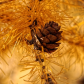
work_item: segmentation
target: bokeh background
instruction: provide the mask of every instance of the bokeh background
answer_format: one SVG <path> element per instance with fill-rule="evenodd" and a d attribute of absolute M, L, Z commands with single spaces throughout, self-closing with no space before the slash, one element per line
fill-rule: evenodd
<path fill-rule="evenodd" d="M 52 9 L 52 11 L 51 12 L 49 11 L 49 13 L 51 13 L 53 15 L 59 17 L 57 21 L 60 25 L 62 25 L 61 29 L 64 32 L 62 33 L 62 40 L 60 41 L 61 42 L 61 45 L 59 46 L 58 50 L 51 54 L 48 54 L 48 56 L 56 56 L 56 59 L 54 59 L 52 58 L 53 61 L 56 61 L 57 63 L 61 64 L 57 66 L 52 64 L 52 63 L 49 63 L 50 66 L 54 66 L 55 67 L 55 69 L 53 69 L 51 68 L 54 73 L 57 73 L 57 71 L 59 72 L 60 69 L 61 67 L 60 65 L 64 65 L 64 68 L 62 73 L 60 73 L 60 77 L 59 78 L 57 78 L 57 84 L 84 84 L 84 1 L 83 0 L 71 0 L 70 2 L 69 0 L 57 0 L 57 1 L 53 0 L 45 0 L 44 2 L 39 2 L 44 4 L 41 4 L 43 6 L 47 9 L 48 8 L 48 5 L 46 5 L 46 4 L 51 4 L 51 2 L 56 4 L 56 2 L 59 3 L 55 6 L 59 9 L 56 10 L 56 8 L 54 8 L 54 6 L 51 5 L 51 6 L 49 5 L 50 8 L 50 10 Z M 29 26 L 27 24 L 30 24 L 30 23 L 27 23 L 27 21 L 26 20 L 29 19 L 29 16 L 32 13 L 33 15 L 31 15 L 38 18 L 38 15 L 35 16 L 31 11 L 29 15 L 28 9 L 27 9 L 29 5 L 29 1 L 31 1 L 32 3 L 30 3 L 30 4 L 34 4 L 33 1 L 37 1 L 35 2 L 35 6 L 38 5 L 36 8 L 38 8 L 40 5 L 36 4 L 36 2 L 38 2 L 38 0 L 0 0 L 0 11 L 2 12 L 0 13 L 0 84 L 35 84 L 31 82 L 28 82 L 24 80 L 28 79 L 28 76 L 30 76 L 30 74 L 28 74 L 30 70 L 29 69 L 28 70 L 22 71 L 25 65 L 25 64 L 21 65 L 21 60 L 24 56 L 28 56 L 33 54 L 33 47 L 32 45 L 28 45 L 25 42 L 22 41 L 22 43 L 19 42 L 14 40 L 16 40 L 16 37 L 13 39 L 12 34 L 14 34 L 14 32 L 13 32 L 9 35 L 8 31 L 12 32 L 10 30 L 14 27 L 15 28 L 18 27 L 16 30 L 21 27 L 21 31 L 24 30 L 23 32 L 21 32 L 23 34 L 20 36 L 21 37 L 24 33 L 27 33 L 27 31 L 28 31 L 28 34 L 30 30 L 24 30 L 24 27 L 26 27 Z M 68 17 L 68 19 L 66 19 L 63 21 L 64 26 L 62 25 L 61 20 L 62 20 L 62 17 L 66 18 L 65 17 Z M 43 25 L 46 22 L 48 21 L 48 19 L 47 20 L 43 20 L 44 21 L 44 23 L 39 22 L 39 25 Z M 27 76 L 23 77 L 22 76 L 28 74 Z M 6 40 L 7 37 L 10 37 L 9 39 Z M 54 20 L 49 18 L 48 16 L 49 20 Z M 59 12 L 57 12 L 57 10 L 59 10 Z M 67 15 L 63 15 L 63 13 Z M 12 10 L 13 12 L 10 12 Z M 17 31 L 17 32 L 20 32 L 20 31 Z M 8 35 L 5 34 L 8 33 Z M 31 37 L 28 37 L 30 39 Z M 29 60 L 32 61 L 32 59 Z M 34 78 L 37 76 L 34 76 Z M 45 5 L 44 2 L 46 3 Z M 2 16 L 3 13 L 4 15 Z M 10 38 L 12 39 L 11 41 Z M 53 10 L 53 8 L 55 9 Z M 19 11 L 20 13 L 18 13 Z M 32 18 L 30 18 L 31 20 Z M 19 38 L 19 36 L 17 36 Z M 37 10 L 37 9 L 34 9 Z"/>

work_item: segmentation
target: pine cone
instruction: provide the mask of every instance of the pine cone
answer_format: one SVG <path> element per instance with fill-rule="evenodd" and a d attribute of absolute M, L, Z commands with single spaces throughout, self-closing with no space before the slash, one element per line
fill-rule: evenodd
<path fill-rule="evenodd" d="M 45 24 L 44 28 L 39 29 L 36 33 L 35 33 L 34 29 L 31 30 L 32 40 L 28 42 L 31 44 L 34 44 L 35 49 L 40 50 L 42 50 L 42 45 L 43 47 L 45 52 L 51 53 L 52 52 L 56 50 L 57 48 L 55 47 L 58 47 L 60 43 L 55 43 L 57 42 L 61 39 L 61 35 L 62 31 L 58 31 L 60 30 L 60 26 L 57 25 L 59 24 L 52 21 L 50 21 L 50 22 Z"/>

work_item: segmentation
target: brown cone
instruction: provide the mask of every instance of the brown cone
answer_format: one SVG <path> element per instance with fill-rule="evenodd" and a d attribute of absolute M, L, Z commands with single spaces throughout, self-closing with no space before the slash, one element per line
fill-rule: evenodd
<path fill-rule="evenodd" d="M 52 52 L 56 50 L 57 48 L 55 47 L 58 47 L 60 43 L 55 43 L 57 42 L 61 39 L 61 35 L 62 31 L 58 31 L 60 30 L 60 26 L 58 25 L 59 24 L 52 21 L 50 21 L 50 22 L 45 24 L 44 28 L 42 28 L 37 31 L 36 35 L 38 39 L 41 44 L 40 48 L 40 50 L 42 45 L 43 47 L 45 52 L 51 53 Z M 38 47 L 37 45 L 36 47 Z"/>
<path fill-rule="evenodd" d="M 36 32 L 35 33 L 34 27 L 33 29 L 31 24 L 30 26 L 31 32 L 32 40 L 28 40 L 26 39 L 24 40 L 28 43 L 27 44 L 29 43 L 30 45 L 33 44 L 34 44 L 34 49 L 41 50 L 42 50 L 42 45 L 43 47 L 45 52 L 51 53 L 55 51 L 56 49 L 57 51 L 57 47 L 58 47 L 60 43 L 56 43 L 61 39 L 61 35 L 62 31 L 58 31 L 60 30 L 60 25 L 59 27 L 58 23 L 56 23 L 53 21 L 49 21 L 49 23 L 46 23 L 45 26 L 40 29 Z"/>

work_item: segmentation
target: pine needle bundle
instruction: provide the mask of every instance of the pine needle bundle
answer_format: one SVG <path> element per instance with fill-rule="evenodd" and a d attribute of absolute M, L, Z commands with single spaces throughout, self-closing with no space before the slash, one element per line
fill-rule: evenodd
<path fill-rule="evenodd" d="M 73 64 L 78 62 L 80 61 L 82 65 L 81 56 L 79 56 L 78 48 L 82 49 L 83 51 L 84 45 L 84 34 L 80 35 L 81 28 L 80 28 L 84 23 L 83 21 L 78 21 L 80 22 L 75 21 L 77 15 L 75 16 L 76 12 L 77 14 L 79 10 L 80 11 L 82 16 L 79 18 L 83 17 L 83 7 L 78 4 L 78 0 L 71 0 L 69 4 L 69 0 L 9 0 L 5 1 L 5 0 L 0 2 L 0 56 L 5 62 L 5 63 L 9 65 L 10 64 L 5 61 L 6 56 L 2 55 L 5 53 L 8 53 L 8 51 L 11 53 L 10 49 L 14 49 L 13 50 L 17 47 L 18 47 L 18 51 L 21 52 L 23 56 L 26 60 L 21 59 L 23 60 L 19 63 L 26 67 L 23 68 L 23 71 L 28 70 L 30 70 L 29 77 L 30 77 L 29 80 L 24 80 L 35 84 L 58 84 L 60 83 L 56 81 L 62 77 L 59 77 L 60 74 L 67 70 L 68 70 L 66 64 L 69 60 L 69 64 L 68 68 L 70 68 Z M 49 28 L 48 27 L 45 28 L 45 27 L 47 23 L 47 26 L 50 21 L 56 23 L 60 26 L 59 30 L 63 32 L 59 33 L 61 34 L 61 38 L 58 43 L 60 43 L 60 45 L 56 45 L 57 49 L 55 49 L 55 51 L 50 53 L 45 51 L 44 47 L 41 44 L 41 49 L 35 49 L 36 45 L 35 47 L 35 43 L 30 40 L 34 38 L 37 43 L 37 40 L 41 39 L 35 39 L 36 38 L 35 34 L 36 35 L 40 35 L 38 33 L 39 29 L 41 31 L 42 28 L 46 29 L 49 30 Z M 46 45 L 48 49 L 53 49 L 52 46 L 48 45 L 48 46 Z M 76 8 L 80 9 L 74 13 L 73 10 Z M 66 60 L 65 62 L 63 59 L 64 57 L 68 58 L 64 60 Z M 56 71 L 56 68 L 57 68 L 60 72 Z M 80 0 L 79 1 L 83 3 L 83 2 L 84 1 Z M 52 34 L 50 30 L 49 33 Z M 60 38 L 58 34 L 57 39 L 58 37 Z M 32 33 L 32 29 L 33 31 L 34 33 Z M 43 38 L 47 37 L 49 36 L 46 36 Z M 24 49 L 22 50 L 20 51 L 20 49 Z M 40 33 L 44 34 L 42 32 Z M 37 78 L 37 79 L 35 78 L 36 76 Z M 51 42 L 50 38 L 49 39 Z M 81 53 L 83 52 L 82 50 Z M 25 54 L 23 54 L 24 53 L 25 51 Z M 55 68 L 52 67 L 57 67 Z M 58 68 L 60 67 L 61 69 Z M 74 1 L 74 5 L 73 3 Z"/>

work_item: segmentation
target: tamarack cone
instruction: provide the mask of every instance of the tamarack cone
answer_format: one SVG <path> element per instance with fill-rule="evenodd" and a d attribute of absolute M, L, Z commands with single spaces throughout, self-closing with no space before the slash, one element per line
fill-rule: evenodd
<path fill-rule="evenodd" d="M 55 51 L 56 49 L 57 51 L 57 47 L 61 44 L 60 43 L 56 43 L 60 40 L 61 40 L 61 35 L 62 31 L 58 31 L 60 30 L 60 25 L 59 27 L 58 23 L 56 23 L 53 21 L 49 21 L 49 23 L 46 23 L 45 26 L 40 29 L 35 33 L 34 29 L 31 29 L 32 40 L 28 41 L 28 42 L 31 44 L 29 45 L 34 44 L 34 49 L 41 50 L 42 50 L 42 46 L 43 46 L 44 52 L 51 53 Z"/>

